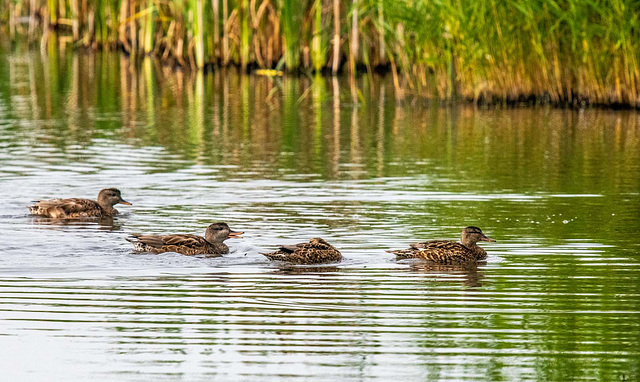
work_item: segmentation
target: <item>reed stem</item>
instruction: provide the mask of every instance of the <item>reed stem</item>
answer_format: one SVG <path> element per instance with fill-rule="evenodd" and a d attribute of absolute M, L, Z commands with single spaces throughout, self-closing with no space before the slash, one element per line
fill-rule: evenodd
<path fill-rule="evenodd" d="M 640 8 L 635 0 L 564 0 L 523 0 L 504 2 L 493 0 L 462 1 L 458 0 L 350 0 L 174 0 L 0 0 L 0 23 L 8 23 L 1 30 L 17 41 L 24 32 L 30 42 L 39 39 L 45 52 L 53 34 L 97 49 L 120 49 L 134 55 L 142 53 L 184 66 L 190 64 L 198 70 L 213 62 L 271 69 L 276 62 L 290 71 L 312 67 L 316 73 L 326 69 L 336 76 L 345 63 L 352 78 L 357 68 L 364 65 L 368 72 L 381 69 L 391 71 L 397 98 L 405 94 L 434 98 L 464 98 L 480 103 L 519 102 L 522 98 L 573 106 L 585 103 L 625 105 L 640 108 Z M 29 18 L 28 29 L 22 27 L 25 17 Z M 57 44 L 62 50 L 66 44 Z"/>
<path fill-rule="evenodd" d="M 333 42 L 333 48 L 332 71 L 333 75 L 337 74 L 339 69 L 340 53 L 340 0 L 333 0 L 333 21 L 334 25 Z"/>
<path fill-rule="evenodd" d="M 145 25 L 144 34 L 144 43 L 143 41 L 144 49 L 144 53 L 149 55 L 153 51 L 154 45 L 154 38 L 153 40 L 154 32 L 154 0 L 148 0 L 144 25 Z"/>

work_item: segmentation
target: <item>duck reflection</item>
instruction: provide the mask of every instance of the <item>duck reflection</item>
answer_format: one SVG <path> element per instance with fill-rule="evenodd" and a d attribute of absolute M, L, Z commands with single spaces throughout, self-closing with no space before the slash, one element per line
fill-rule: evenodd
<path fill-rule="evenodd" d="M 434 277 L 437 282 L 450 282 L 461 279 L 462 283 L 462 286 L 471 287 L 478 287 L 482 286 L 481 281 L 484 277 L 483 271 L 479 270 L 478 266 L 486 265 L 486 261 L 463 265 L 445 265 L 421 262 L 414 262 L 410 264 L 410 270 L 414 272 L 428 274 Z"/>
<path fill-rule="evenodd" d="M 79 228 L 89 228 L 93 227 L 98 230 L 109 231 L 117 231 L 121 230 L 121 224 L 118 223 L 118 220 L 112 217 L 94 218 L 63 219 L 58 219 L 35 217 L 32 220 L 34 225 L 50 226 L 52 228 L 70 227 L 75 226 Z"/>
<path fill-rule="evenodd" d="M 279 266 L 271 273 L 282 275 L 300 275 L 318 273 L 325 273 L 338 272 L 339 268 L 335 266 L 302 266 L 286 265 L 284 264 Z"/>

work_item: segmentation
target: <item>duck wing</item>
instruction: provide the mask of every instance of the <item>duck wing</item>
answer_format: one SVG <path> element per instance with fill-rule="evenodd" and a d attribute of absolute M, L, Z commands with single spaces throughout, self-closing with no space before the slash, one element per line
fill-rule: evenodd
<path fill-rule="evenodd" d="M 132 234 L 131 236 L 138 240 L 132 240 L 128 238 L 126 240 L 135 244 L 143 244 L 150 247 L 155 248 L 161 248 L 164 244 L 163 240 L 163 236 L 153 235 L 146 235 Z"/>
<path fill-rule="evenodd" d="M 300 244 L 286 245 L 279 245 L 277 250 L 272 252 L 264 253 L 260 253 L 269 259 L 272 260 L 284 261 L 288 261 L 292 257 L 294 253 L 299 247 L 306 243 L 298 243 Z"/>
<path fill-rule="evenodd" d="M 402 250 L 392 250 L 387 252 L 395 254 L 398 259 L 419 258 L 436 263 L 445 264 L 454 264 L 463 263 L 475 260 L 473 253 L 465 246 L 460 243 L 444 240 L 434 240 L 431 241 L 410 244 L 410 248 Z"/>
<path fill-rule="evenodd" d="M 475 260 L 475 257 L 472 251 L 461 243 L 451 241 L 439 240 L 435 240 L 421 243 L 417 243 L 411 246 L 415 252 L 415 257 L 421 258 L 433 262 L 443 264 L 456 264 L 469 262 Z"/>
<path fill-rule="evenodd" d="M 289 260 L 302 264 L 317 264 L 335 262 L 341 261 L 342 257 L 341 253 L 336 248 L 321 240 L 312 239 L 309 243 L 298 244 L 296 249 L 292 255 L 295 259 Z"/>
<path fill-rule="evenodd" d="M 288 245 L 280 245 L 278 251 L 285 253 L 292 253 L 296 251 L 299 247 L 307 243 L 298 243 L 300 244 Z"/>
<path fill-rule="evenodd" d="M 197 235 L 185 234 L 159 235 L 147 235 L 131 234 L 138 242 L 154 248 L 160 249 L 164 246 L 169 246 L 193 248 L 203 247 L 209 243 L 202 237 Z"/>
<path fill-rule="evenodd" d="M 45 216 L 53 218 L 76 217 L 102 216 L 102 207 L 95 201 L 87 199 L 75 198 L 70 198 L 68 199 L 58 199 L 38 201 L 37 203 L 29 207 L 29 209 L 32 214 Z"/>

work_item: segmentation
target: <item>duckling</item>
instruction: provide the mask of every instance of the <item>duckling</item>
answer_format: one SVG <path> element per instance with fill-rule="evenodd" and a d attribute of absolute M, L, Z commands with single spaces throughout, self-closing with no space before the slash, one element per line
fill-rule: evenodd
<path fill-rule="evenodd" d="M 293 245 L 281 245 L 277 251 L 269 253 L 261 253 L 271 260 L 285 261 L 297 264 L 317 264 L 339 262 L 342 260 L 342 254 L 334 247 L 321 238 L 313 238 L 307 243 L 301 243 Z"/>
<path fill-rule="evenodd" d="M 121 191 L 115 188 L 107 188 L 100 191 L 96 201 L 88 199 L 75 198 L 63 199 L 42 200 L 38 201 L 33 205 L 28 207 L 31 214 L 45 217 L 61 219 L 72 219 L 98 217 L 112 217 L 118 214 L 118 211 L 112 207 L 116 204 L 132 205 L 121 197 Z"/>
<path fill-rule="evenodd" d="M 126 238 L 127 241 L 133 243 L 135 251 L 142 252 L 160 253 L 167 252 L 175 252 L 187 255 L 220 255 L 228 253 L 229 249 L 227 245 L 223 243 L 226 239 L 239 237 L 245 232 L 232 231 L 226 223 L 221 222 L 209 225 L 206 230 L 204 237 L 196 235 L 188 234 L 152 235 L 143 235 L 133 234 L 131 238 Z"/>
<path fill-rule="evenodd" d="M 436 240 L 413 244 L 411 244 L 409 249 L 403 250 L 391 250 L 386 252 L 395 254 L 397 259 L 416 258 L 420 258 L 434 263 L 443 264 L 461 264 L 484 260 L 488 253 L 481 247 L 477 245 L 477 241 L 482 241 L 495 242 L 496 240 L 490 238 L 483 234 L 480 228 L 473 226 L 468 226 L 462 230 L 461 239 L 461 243 L 443 240 Z"/>

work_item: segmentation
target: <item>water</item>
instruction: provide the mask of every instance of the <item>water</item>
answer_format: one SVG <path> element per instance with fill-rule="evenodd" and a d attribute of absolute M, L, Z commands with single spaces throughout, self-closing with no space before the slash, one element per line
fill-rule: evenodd
<path fill-rule="evenodd" d="M 362 77 L 354 92 L 345 80 L 265 78 L 220 71 L 206 76 L 186 74 L 145 62 L 140 71 L 131 71 L 127 59 L 114 55 L 87 55 L 51 50 L 47 56 L 25 52 L 0 54 L 0 365 L 8 380 L 263 380 L 522 380 L 640 380 L 640 242 L 640 121 L 637 113 L 588 110 L 579 112 L 546 109 L 496 110 L 431 107 L 411 98 L 396 101 L 391 81 Z M 499 242 L 486 244 L 489 260 L 475 270 L 448 269 L 415 262 L 398 262 L 385 251 L 430 238 L 457 238 L 465 225 L 477 225 Z M 225 220 L 234 229 L 245 231 L 244 239 L 228 241 L 232 253 L 221 258 L 134 254 L 124 238 L 130 233 L 203 233 L 206 225 Z M 110 222 L 58 222 L 29 216 L 25 207 L 34 199 L 73 196 L 94 198 L 103 187 L 118 187 L 134 206 L 120 206 L 121 215 Z M 318 267 L 289 267 L 270 263 L 259 254 L 281 243 L 293 243 L 321 236 L 342 250 L 344 263 Z"/>

